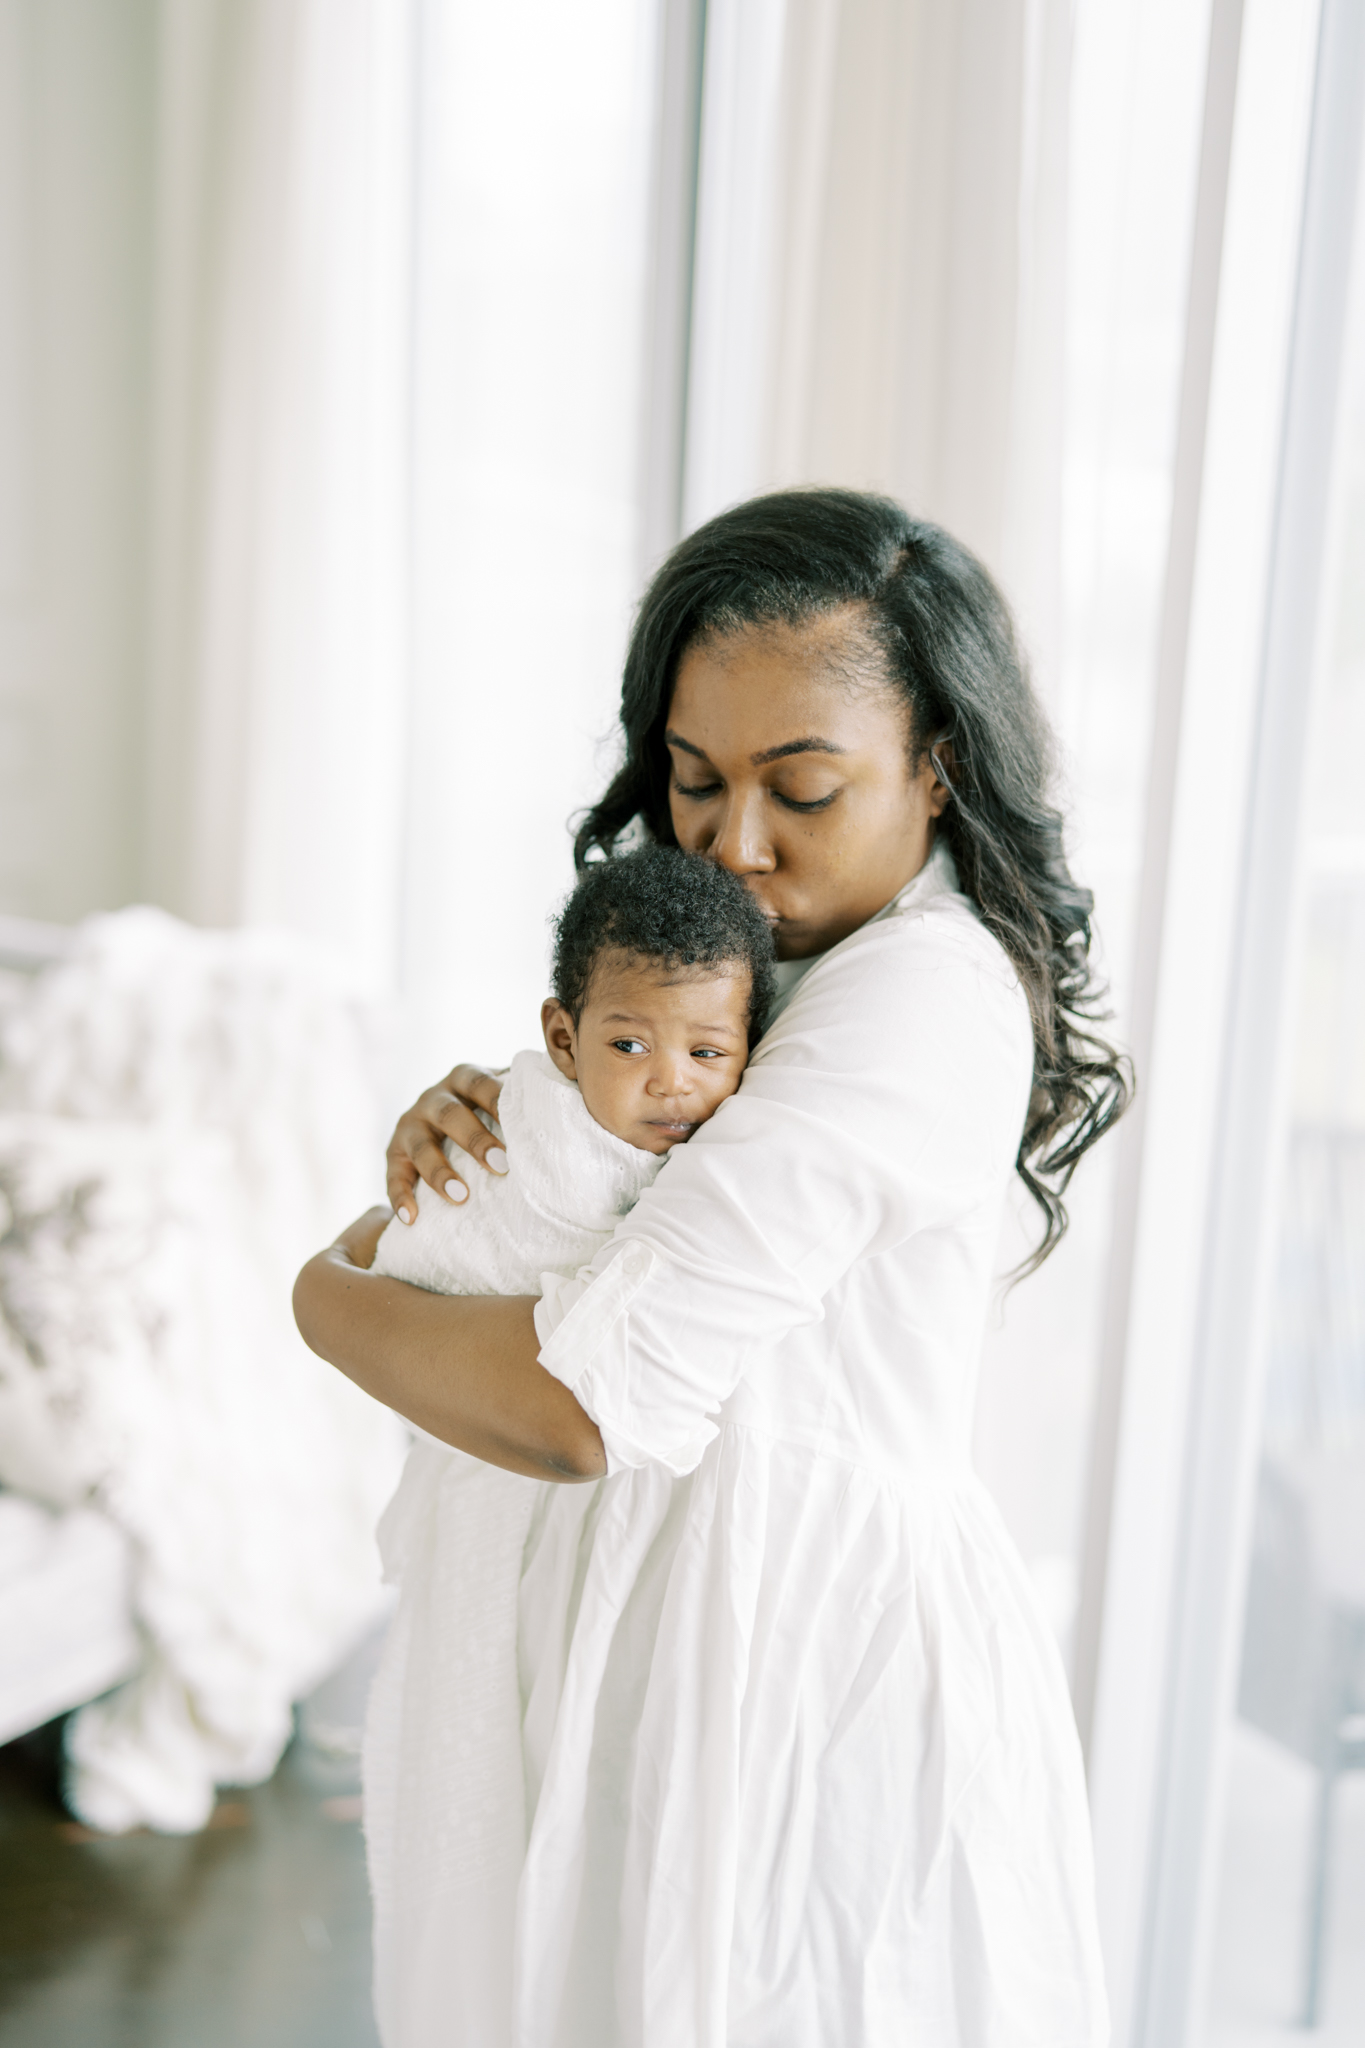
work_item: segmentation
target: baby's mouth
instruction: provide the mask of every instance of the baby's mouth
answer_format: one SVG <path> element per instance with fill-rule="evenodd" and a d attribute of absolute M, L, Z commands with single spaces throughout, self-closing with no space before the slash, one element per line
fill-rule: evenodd
<path fill-rule="evenodd" d="M 649 1127 L 657 1130 L 664 1134 L 684 1138 L 691 1135 L 697 1126 L 695 1122 L 680 1120 L 661 1120 L 650 1120 Z"/>

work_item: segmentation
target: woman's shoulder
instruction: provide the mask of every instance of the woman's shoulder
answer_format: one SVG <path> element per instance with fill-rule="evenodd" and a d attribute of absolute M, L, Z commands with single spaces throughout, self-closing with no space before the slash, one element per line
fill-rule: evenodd
<path fill-rule="evenodd" d="M 880 915 L 852 935 L 846 945 L 856 951 L 856 941 L 889 943 L 926 949 L 940 947 L 971 962 L 1006 988 L 1018 987 L 1018 975 L 1000 943 L 983 922 L 976 904 L 961 887 L 957 866 L 947 842 L 938 841 L 923 869 Z"/>

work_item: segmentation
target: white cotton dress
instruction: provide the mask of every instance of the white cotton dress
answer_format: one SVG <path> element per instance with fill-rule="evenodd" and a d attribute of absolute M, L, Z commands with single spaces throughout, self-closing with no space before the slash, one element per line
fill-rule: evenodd
<path fill-rule="evenodd" d="M 530 1516 L 546 1488 L 470 1457 L 420 1431 L 379 1531 L 387 1577 L 402 1588 L 371 1697 L 364 1756 L 366 1822 L 375 1910 L 376 1999 L 386 2040 L 506 2039 L 511 1926 L 525 1839 L 525 1803 L 517 1667 L 517 1592 Z M 612 1230 L 666 1163 L 604 1130 L 543 1050 L 516 1056 L 501 1089 L 498 1133 L 508 1153 L 508 1174 L 493 1177 L 447 1145 L 447 1156 L 464 1167 L 469 1196 L 458 1209 L 421 1184 L 414 1224 L 391 1222 L 380 1239 L 372 1270 L 441 1293 L 539 1294 L 545 1277 L 572 1275 L 610 1241 Z M 468 1986 L 463 2031 L 452 2036 L 447 1982 L 452 1919 L 466 1940 L 504 1952 L 502 1974 L 489 1969 L 487 1952 Z M 412 2010 L 439 2015 L 413 2027 Z"/>
<path fill-rule="evenodd" d="M 490 1810 L 481 1787 L 450 1767 L 467 1709 L 450 1695 L 447 1750 L 425 1778 L 446 1841 L 470 1845 L 459 1878 L 432 1862 L 403 1883 L 442 1896 L 421 1969 L 380 1986 L 385 2048 L 1099 2048 L 1107 2038 L 1085 1794 L 1064 1672 L 1030 1581 L 969 1461 L 971 1409 L 1001 1210 L 1030 1093 L 1032 1046 L 1026 1002 L 1013 971 L 962 895 L 943 847 L 889 909 L 811 965 L 759 1047 L 742 1083 L 574 1279 L 546 1274 L 537 1319 L 545 1365 L 573 1389 L 604 1435 L 610 1476 L 595 1485 L 536 1488 L 515 1587 L 519 1683 L 506 1702 L 508 1754 L 519 1753 L 524 1807 Z M 478 1632 L 478 1588 L 439 1619 L 462 1636 Z"/>

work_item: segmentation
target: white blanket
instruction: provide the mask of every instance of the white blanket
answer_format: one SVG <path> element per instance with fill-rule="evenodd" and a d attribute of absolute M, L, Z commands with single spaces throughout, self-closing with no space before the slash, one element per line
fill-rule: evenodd
<path fill-rule="evenodd" d="M 499 1923 L 524 1853 L 526 1808 L 516 1650 L 517 1600 L 523 1549 L 538 1503 L 552 1486 L 501 1471 L 426 1437 L 411 1450 L 400 1487 L 379 1528 L 386 1575 L 400 1583 L 400 1603 L 371 1697 L 365 1747 L 365 1809 L 375 1913 L 376 1998 L 381 2016 L 416 1990 L 442 1938 L 443 1904 L 456 1891 L 463 1911 Z M 415 1224 L 390 1223 L 380 1242 L 375 1269 L 438 1292 L 538 1294 L 547 1273 L 569 1277 L 592 1258 L 665 1162 L 606 1133 L 543 1052 L 519 1053 L 502 1088 L 499 1112 L 510 1172 L 498 1179 L 447 1147 L 470 1187 L 468 1200 L 455 1208 L 422 1185 Z M 467 1796 L 471 1784 L 481 1788 L 476 1809 Z"/>
<path fill-rule="evenodd" d="M 194 1829 L 208 1816 L 217 1782 L 250 1782 L 270 1773 L 291 1730 L 291 1702 L 310 1689 L 372 1623 L 383 1601 L 372 1527 L 402 1462 L 403 1427 L 306 1350 L 293 1327 L 288 1294 L 297 1265 L 370 1196 L 378 1150 L 374 1085 L 356 1007 L 297 942 L 277 934 L 196 932 L 153 910 L 93 919 L 77 933 L 71 955 L 21 988 L 11 983 L 0 1022 L 0 1481 L 60 1509 L 87 1503 L 125 1531 L 134 1560 L 133 1605 L 145 1648 L 140 1672 L 68 1725 L 68 1798 L 82 1818 L 100 1828 Z"/>

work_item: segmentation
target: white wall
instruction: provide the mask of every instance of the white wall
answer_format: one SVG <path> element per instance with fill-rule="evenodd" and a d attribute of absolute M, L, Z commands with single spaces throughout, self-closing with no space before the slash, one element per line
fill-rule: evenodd
<path fill-rule="evenodd" d="M 0 909 L 62 920 L 128 900 L 139 891 L 146 545 L 151 122 L 155 9 L 149 0 L 0 0 Z"/>

